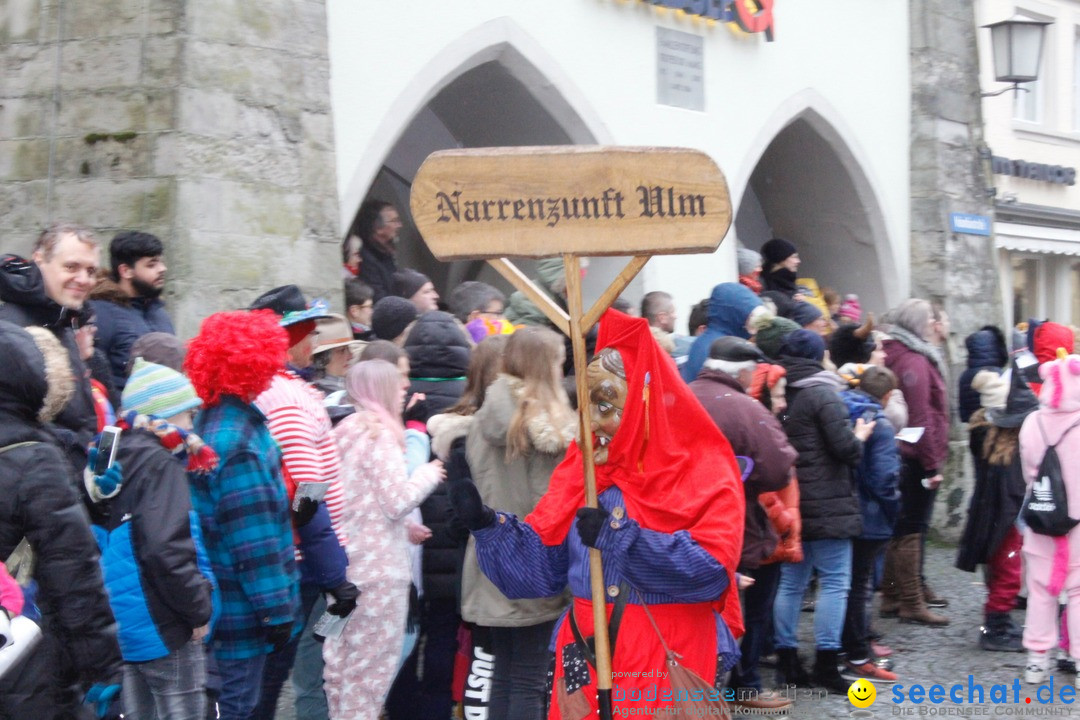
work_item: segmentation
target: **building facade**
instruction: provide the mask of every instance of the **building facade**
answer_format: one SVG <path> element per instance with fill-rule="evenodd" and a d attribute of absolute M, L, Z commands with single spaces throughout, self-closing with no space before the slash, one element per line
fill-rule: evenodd
<path fill-rule="evenodd" d="M 881 310 L 905 298 L 909 290 L 909 145 L 908 4 L 905 0 L 761 3 L 705 2 L 652 3 L 614 0 L 551 0 L 523 3 L 482 0 L 466 3 L 364 3 L 330 0 L 327 4 L 340 223 L 347 229 L 365 198 L 393 201 L 408 222 L 398 249 L 402 262 L 425 270 L 441 292 L 464 280 L 497 278 L 482 262 L 436 263 L 408 221 L 409 187 L 417 169 L 431 151 L 453 147 L 568 144 L 693 147 L 709 154 L 726 174 L 735 220 L 722 246 L 712 255 L 654 257 L 627 293 L 633 300 L 649 289 L 672 292 L 682 316 L 718 282 L 734 279 L 737 242 L 756 249 L 773 235 L 792 240 L 804 261 L 800 274 L 844 292 L 858 293 L 867 309 Z M 586 298 L 595 297 L 622 265 L 617 259 L 593 259 L 585 280 Z"/>
<path fill-rule="evenodd" d="M 1036 317 L 1080 327 L 1080 186 L 1075 175 L 1080 164 L 1080 3 L 1070 0 L 1015 1 L 980 0 L 976 7 L 980 26 L 1016 15 L 1052 23 L 1046 29 L 1038 81 L 1021 86 L 1028 91 L 982 98 L 987 144 L 983 154 L 991 178 L 995 209 L 993 230 L 999 258 L 999 272 L 1006 326 Z M 981 84 L 984 91 L 996 91 L 1003 86 L 994 82 L 989 32 L 980 35 Z"/>

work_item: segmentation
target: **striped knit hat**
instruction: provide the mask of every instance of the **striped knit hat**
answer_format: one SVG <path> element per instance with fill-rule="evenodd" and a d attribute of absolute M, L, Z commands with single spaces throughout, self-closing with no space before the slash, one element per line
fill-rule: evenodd
<path fill-rule="evenodd" d="M 139 413 L 166 419 L 190 409 L 197 408 L 203 404 L 188 379 L 176 371 L 162 365 L 147 362 L 140 357 L 135 360 L 132 371 L 122 394 L 122 412 L 135 411 Z"/>

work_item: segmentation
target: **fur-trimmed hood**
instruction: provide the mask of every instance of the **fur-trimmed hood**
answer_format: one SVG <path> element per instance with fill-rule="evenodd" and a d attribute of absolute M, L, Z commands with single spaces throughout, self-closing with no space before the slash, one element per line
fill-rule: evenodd
<path fill-rule="evenodd" d="M 97 282 L 90 295 L 90 299 L 106 301 L 125 306 L 130 305 L 130 298 L 111 277 L 108 273 L 104 273 L 98 277 Z"/>
<path fill-rule="evenodd" d="M 492 446 L 506 446 L 509 427 L 514 414 L 522 399 L 524 384 L 521 379 L 501 373 L 496 380 L 487 390 L 484 405 L 475 414 L 485 438 Z M 564 452 L 576 435 L 576 423 L 573 415 L 569 415 L 570 421 L 559 427 L 545 411 L 534 416 L 526 427 L 531 446 L 538 452 L 549 454 L 556 454 Z"/>
<path fill-rule="evenodd" d="M 452 413 L 444 413 L 430 417 L 427 423 L 427 430 L 431 437 L 431 445 L 433 453 L 441 460 L 446 461 L 449 457 L 451 447 L 456 439 L 466 436 L 474 420 L 474 416 L 459 415 Z"/>
<path fill-rule="evenodd" d="M 5 359 L 0 377 L 0 405 L 19 416 L 49 423 L 68 402 L 74 390 L 74 380 L 66 350 L 50 331 L 40 327 L 20 328 L 14 324 L 0 321 L 0 341 Z"/>

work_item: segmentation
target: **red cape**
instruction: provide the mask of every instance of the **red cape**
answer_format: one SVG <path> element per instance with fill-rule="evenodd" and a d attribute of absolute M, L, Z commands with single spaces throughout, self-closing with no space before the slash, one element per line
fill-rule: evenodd
<path fill-rule="evenodd" d="M 743 628 L 735 577 L 743 539 L 745 501 L 738 468 L 731 446 L 684 383 L 672 359 L 656 344 L 647 322 L 609 309 L 600 321 L 597 350 L 610 347 L 620 351 L 627 373 L 628 392 L 622 423 L 610 445 L 608 463 L 596 466 L 597 493 L 616 485 L 623 493 L 628 514 L 644 528 L 665 533 L 688 530 L 692 538 L 726 568 L 730 586 L 715 604 L 735 638 L 742 636 Z M 546 545 L 561 545 L 572 525 L 577 509 L 585 505 L 583 455 L 576 442 L 552 475 L 548 491 L 526 520 Z"/>

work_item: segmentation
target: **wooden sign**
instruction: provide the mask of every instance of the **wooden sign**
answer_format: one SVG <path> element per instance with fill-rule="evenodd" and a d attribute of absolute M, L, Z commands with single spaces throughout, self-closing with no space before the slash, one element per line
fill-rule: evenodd
<path fill-rule="evenodd" d="M 589 256 L 698 253 L 715 251 L 731 224 L 730 198 L 723 174 L 709 156 L 691 149 L 588 146 L 553 146 L 445 150 L 431 154 L 420 168 L 411 187 L 412 218 L 435 257 L 443 261 L 500 257 L 539 258 L 562 254 Z"/>

